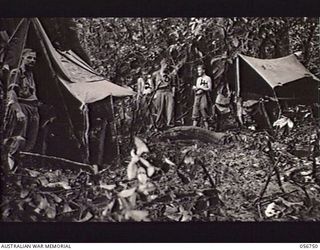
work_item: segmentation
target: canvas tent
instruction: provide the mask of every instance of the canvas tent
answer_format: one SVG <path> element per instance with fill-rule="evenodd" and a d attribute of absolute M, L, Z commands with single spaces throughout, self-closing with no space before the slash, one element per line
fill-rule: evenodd
<path fill-rule="evenodd" d="M 256 97 L 266 96 L 275 97 L 280 100 L 293 100 L 301 102 L 314 102 L 318 101 L 318 91 L 319 79 L 306 69 L 294 54 L 285 57 L 273 59 L 260 59 L 239 54 L 236 60 L 235 71 L 234 88 L 237 94 L 237 95 L 245 97 L 250 96 L 258 96 Z"/>
<path fill-rule="evenodd" d="M 119 86 L 98 75 L 85 61 L 72 51 L 60 51 L 54 47 L 41 22 L 38 18 L 25 18 L 20 20 L 10 39 L 6 54 L 5 63 L 14 68 L 18 66 L 23 47 L 28 47 L 34 49 L 37 53 L 37 64 L 34 70 L 37 88 L 37 94 L 40 101 L 46 104 L 53 106 L 60 122 L 67 125 L 69 130 L 73 135 L 73 139 L 77 141 L 84 153 L 88 154 L 89 148 L 88 132 L 90 127 L 89 116 L 90 108 L 94 103 L 99 102 L 109 97 L 120 97 L 131 96 L 135 94 L 131 89 Z"/>

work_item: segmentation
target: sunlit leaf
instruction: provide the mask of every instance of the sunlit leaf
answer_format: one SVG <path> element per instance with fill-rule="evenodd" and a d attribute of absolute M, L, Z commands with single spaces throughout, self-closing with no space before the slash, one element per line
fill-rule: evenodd
<path fill-rule="evenodd" d="M 130 211 L 126 211 L 125 216 L 125 217 L 127 220 L 131 219 L 138 222 L 143 221 L 148 221 L 150 220 L 146 217 L 148 217 L 149 213 L 148 211 L 140 210 L 128 210 Z"/>
<path fill-rule="evenodd" d="M 38 180 L 42 186 L 46 187 L 49 182 L 46 177 L 42 176 L 41 175 L 38 179 Z"/>
<path fill-rule="evenodd" d="M 190 156 L 188 156 L 184 158 L 184 163 L 187 164 L 194 164 L 194 158 Z"/>
<path fill-rule="evenodd" d="M 94 216 L 91 212 L 88 211 L 85 216 L 81 219 L 80 220 L 76 220 L 76 222 L 86 222 L 92 219 Z"/>
<path fill-rule="evenodd" d="M 128 198 L 128 202 L 130 203 L 130 207 L 133 208 L 136 206 L 137 194 L 138 193 L 135 193 L 129 197 Z"/>
<path fill-rule="evenodd" d="M 134 194 L 135 190 L 136 192 L 136 187 L 134 187 L 130 189 L 123 190 L 119 193 L 118 194 L 119 197 L 125 198 L 129 197 Z"/>
<path fill-rule="evenodd" d="M 137 155 L 140 156 L 144 153 L 148 153 L 149 151 L 148 147 L 147 146 L 140 138 L 136 137 L 134 137 L 134 142 L 137 149 L 136 152 Z"/>
<path fill-rule="evenodd" d="M 151 166 L 147 168 L 147 176 L 150 177 L 155 173 L 155 167 Z"/>
<path fill-rule="evenodd" d="M 152 167 L 152 166 L 149 161 L 145 160 L 144 158 L 140 157 L 140 162 L 146 167 Z"/>
<path fill-rule="evenodd" d="M 147 167 L 147 176 L 150 177 L 155 173 L 155 167 L 151 164 L 150 163 L 150 162 L 142 158 L 140 158 L 140 162 L 145 166 Z"/>
<path fill-rule="evenodd" d="M 25 189 L 23 190 L 22 190 L 20 194 L 20 198 L 24 199 L 25 198 L 29 195 L 30 191 Z"/>
<path fill-rule="evenodd" d="M 50 196 L 53 197 L 54 201 L 58 203 L 61 203 L 62 201 L 62 199 L 60 197 L 53 193 L 51 193 Z"/>
<path fill-rule="evenodd" d="M 61 187 L 67 190 L 72 188 L 71 187 L 70 185 L 69 187 L 69 183 L 66 181 L 60 181 L 62 182 L 49 183 L 45 186 L 48 187 L 52 188 Z"/>
<path fill-rule="evenodd" d="M 1 214 L 2 218 L 6 218 L 10 216 L 11 212 L 11 211 L 10 207 L 8 207 L 4 209 Z"/>
<path fill-rule="evenodd" d="M 40 202 L 38 206 L 38 208 L 41 210 L 43 210 L 48 209 L 46 208 L 50 205 L 46 197 L 44 197 L 40 196 Z"/>
<path fill-rule="evenodd" d="M 171 160 L 166 157 L 164 159 L 166 163 L 170 165 L 171 166 L 176 166 L 176 164 L 171 161 Z"/>
<path fill-rule="evenodd" d="M 26 169 L 25 169 L 31 177 L 36 177 L 40 175 L 40 172 L 34 170 Z"/>
<path fill-rule="evenodd" d="M 56 206 L 53 204 L 49 204 L 51 205 L 47 207 L 46 210 L 46 214 L 49 219 L 55 219 L 56 217 L 57 212 L 56 210 Z"/>
<path fill-rule="evenodd" d="M 127 174 L 128 180 L 131 180 L 137 177 L 138 168 L 136 164 L 136 162 L 135 164 L 132 160 L 128 165 L 127 170 Z"/>
<path fill-rule="evenodd" d="M 148 179 L 147 174 L 145 168 L 141 167 L 139 167 L 137 173 L 137 177 L 138 181 L 142 184 L 145 184 L 146 183 Z"/>
<path fill-rule="evenodd" d="M 273 125 L 275 127 L 279 127 L 280 129 L 286 126 L 288 126 L 290 129 L 293 128 L 294 124 L 290 118 L 287 117 L 283 117 L 279 119 L 274 122 Z"/>
<path fill-rule="evenodd" d="M 69 205 L 68 203 L 65 203 L 63 207 L 63 212 L 61 213 L 68 213 L 73 211 L 73 210 Z"/>
<path fill-rule="evenodd" d="M 144 184 L 140 184 L 138 188 L 138 191 L 146 195 L 147 195 L 151 192 L 155 190 L 156 186 L 155 188 L 155 185 L 150 182 L 148 182 Z"/>
<path fill-rule="evenodd" d="M 281 213 L 281 211 L 279 210 L 277 205 L 273 202 L 269 204 L 268 205 L 265 211 L 266 218 L 267 217 L 278 217 Z"/>
<path fill-rule="evenodd" d="M 95 165 L 92 165 L 93 172 L 94 174 L 98 174 L 99 173 L 99 169 L 98 165 L 94 164 Z"/>
<path fill-rule="evenodd" d="M 116 186 L 115 184 L 108 184 L 110 185 L 100 182 L 100 186 L 99 184 L 100 188 L 102 188 L 110 191 L 114 189 Z"/>

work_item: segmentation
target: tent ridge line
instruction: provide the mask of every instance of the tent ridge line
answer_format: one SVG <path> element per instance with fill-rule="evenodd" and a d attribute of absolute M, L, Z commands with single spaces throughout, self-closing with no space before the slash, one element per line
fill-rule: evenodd
<path fill-rule="evenodd" d="M 66 58 L 67 59 L 71 61 L 80 67 L 89 72 L 93 74 L 102 78 L 104 77 L 102 76 L 101 76 L 97 73 L 81 65 L 77 62 L 74 61 L 76 60 L 73 60 L 65 55 L 64 53 L 58 50 L 57 50 L 59 54 Z"/>
<path fill-rule="evenodd" d="M 312 74 L 309 70 L 302 65 L 305 68 L 309 75 L 304 75 L 295 79 L 291 81 L 285 82 L 278 82 L 279 85 L 275 86 L 271 86 L 269 83 L 269 86 L 273 89 L 277 88 L 275 87 L 280 87 L 284 85 L 285 84 L 290 83 L 295 81 L 300 80 L 304 78 L 308 78 L 309 77 L 315 80 L 320 81 L 317 77 Z M 269 80 L 256 69 L 255 65 L 254 65 L 246 58 L 250 56 L 247 56 L 243 55 L 239 53 L 238 56 L 242 58 L 245 62 L 251 66 L 258 75 L 262 77 L 266 82 L 270 83 Z M 264 59 L 253 57 L 249 57 L 252 58 L 255 60 L 268 61 L 282 60 L 281 59 L 289 58 L 293 55 L 288 55 L 288 56 L 272 59 Z M 298 62 L 301 64 L 299 61 Z"/>
<path fill-rule="evenodd" d="M 259 74 L 258 75 L 264 79 L 265 81 L 269 83 L 269 80 L 259 72 L 251 62 L 245 58 L 246 56 L 239 54 L 239 55 L 244 61 L 250 65 L 252 69 L 254 69 L 255 72 Z M 274 87 L 269 84 L 269 85 L 273 90 L 276 86 Z M 263 58 L 262 60 L 264 60 Z M 281 82 L 280 84 L 282 84 Z"/>

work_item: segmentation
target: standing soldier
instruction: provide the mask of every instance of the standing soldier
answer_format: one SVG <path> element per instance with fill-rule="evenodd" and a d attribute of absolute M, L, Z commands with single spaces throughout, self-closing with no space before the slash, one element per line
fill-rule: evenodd
<path fill-rule="evenodd" d="M 191 88 L 195 91 L 195 96 L 192 114 L 193 126 L 198 126 L 199 121 L 202 116 L 205 128 L 208 129 L 209 127 L 208 123 L 208 119 L 209 103 L 210 93 L 212 89 L 212 82 L 210 77 L 205 74 L 205 70 L 203 65 L 198 65 L 197 70 L 198 77 L 196 81 L 196 85 Z"/>
<path fill-rule="evenodd" d="M 33 76 L 32 69 L 36 61 L 36 53 L 30 49 L 24 49 L 22 53 L 22 60 L 20 68 L 11 70 L 8 80 L 8 118 L 6 131 L 7 136 L 4 142 L 6 149 L 7 164 L 11 170 L 14 168 L 14 158 L 15 154 L 22 150 L 28 151 L 32 150 L 36 142 L 38 133 L 39 123 L 38 100 L 36 94 L 36 88 Z"/>
<path fill-rule="evenodd" d="M 155 83 L 154 85 L 155 87 L 154 91 L 156 91 L 155 95 L 156 117 L 156 127 L 162 127 L 166 117 L 166 127 L 170 127 L 174 126 L 174 102 L 175 88 L 173 85 L 173 74 L 175 73 L 170 73 L 168 66 L 165 59 L 163 59 L 160 64 L 160 70 L 155 72 L 153 75 Z"/>
<path fill-rule="evenodd" d="M 153 91 L 152 80 L 151 75 L 148 74 L 146 70 L 142 70 L 142 76 L 138 78 L 137 83 L 137 108 L 138 114 L 141 119 L 146 120 L 148 124 L 146 125 L 150 125 L 151 123 L 152 116 L 151 112 L 152 108 L 152 104 L 150 99 Z M 150 102 L 150 107 L 149 105 Z"/>

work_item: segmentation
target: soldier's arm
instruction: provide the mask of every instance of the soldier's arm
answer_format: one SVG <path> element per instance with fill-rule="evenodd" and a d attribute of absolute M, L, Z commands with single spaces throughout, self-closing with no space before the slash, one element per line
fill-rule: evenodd
<path fill-rule="evenodd" d="M 192 86 L 192 90 L 197 91 L 199 88 L 199 78 L 197 78 L 194 85 Z"/>
<path fill-rule="evenodd" d="M 16 91 L 18 88 L 19 87 L 17 83 L 16 82 L 18 75 L 18 71 L 17 69 L 13 69 L 9 74 L 8 81 L 8 105 L 10 105 L 18 102 L 17 97 Z"/>
<path fill-rule="evenodd" d="M 18 71 L 19 70 L 15 69 L 11 71 L 8 78 L 8 105 L 14 112 L 18 120 L 26 119 L 25 118 L 25 116 L 18 101 L 17 93 L 16 92 L 19 87 L 17 83 Z"/>

